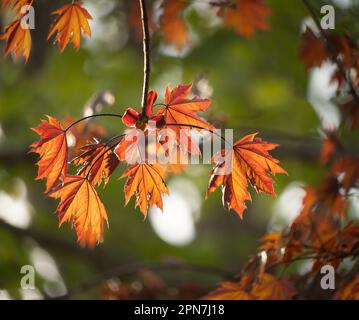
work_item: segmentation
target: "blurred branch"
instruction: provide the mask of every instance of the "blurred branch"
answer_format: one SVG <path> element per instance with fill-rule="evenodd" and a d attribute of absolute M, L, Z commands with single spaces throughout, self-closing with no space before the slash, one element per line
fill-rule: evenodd
<path fill-rule="evenodd" d="M 100 247 L 96 247 L 95 249 L 91 250 L 81 248 L 77 243 L 70 242 L 54 236 L 51 234 L 38 231 L 31 228 L 24 229 L 13 226 L 0 219 L 0 230 L 2 229 L 10 232 L 20 239 L 32 239 L 42 247 L 47 250 L 52 254 L 56 252 L 60 253 L 71 254 L 77 257 L 84 258 L 90 261 L 94 265 L 103 270 L 106 266 L 119 264 L 129 258 L 122 252 L 119 254 L 118 250 L 112 253 Z"/>
<path fill-rule="evenodd" d="M 321 147 L 320 140 L 307 136 L 294 135 L 289 133 L 273 130 L 262 129 L 240 126 L 242 127 L 235 128 L 239 133 L 260 132 L 262 137 L 280 145 L 277 152 L 281 155 L 292 158 L 298 158 L 299 160 L 312 161 L 317 161 Z M 36 156 L 27 154 L 28 150 L 27 147 L 20 149 L 8 149 L 4 147 L 0 150 L 0 165 L 11 165 L 25 162 L 32 163 L 36 163 Z"/>
<path fill-rule="evenodd" d="M 153 271 L 180 271 L 211 274 L 219 277 L 223 279 L 233 279 L 234 272 L 211 266 L 207 266 L 184 262 L 185 261 L 172 260 L 174 261 L 169 261 L 141 263 L 132 263 L 123 265 L 101 274 L 97 275 L 92 278 L 88 279 L 79 285 L 69 290 L 65 295 L 54 297 L 48 297 L 48 299 L 68 299 L 73 296 L 84 292 L 99 285 L 104 281 L 115 277 L 119 278 L 134 275 L 143 269 L 149 269 Z"/>

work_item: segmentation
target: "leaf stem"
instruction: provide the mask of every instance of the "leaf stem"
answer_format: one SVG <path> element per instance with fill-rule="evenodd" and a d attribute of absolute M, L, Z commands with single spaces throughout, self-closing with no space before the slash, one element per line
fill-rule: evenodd
<path fill-rule="evenodd" d="M 144 64 L 144 71 L 143 88 L 141 105 L 142 109 L 142 115 L 145 116 L 146 114 L 146 106 L 149 87 L 150 75 L 151 70 L 150 61 L 150 37 L 148 23 L 148 15 L 145 0 L 139 0 L 140 7 L 141 13 L 141 17 L 143 36 L 143 42 Z"/>
<path fill-rule="evenodd" d="M 107 114 L 96 114 L 82 118 L 74 122 L 70 125 L 64 130 L 66 132 L 74 126 L 81 122 L 86 120 L 89 119 L 97 117 L 113 117 L 122 118 L 122 115 L 109 113 L 105 113 Z"/>
<path fill-rule="evenodd" d="M 118 143 L 118 141 L 116 141 L 116 143 L 110 146 L 109 146 L 111 143 L 112 142 L 123 137 L 124 135 L 125 134 L 121 134 L 114 137 L 107 141 L 105 145 L 106 145 L 106 149 L 102 152 L 92 164 L 85 177 L 85 178 L 87 181 L 92 170 L 95 165 L 104 155 L 115 147 Z"/>

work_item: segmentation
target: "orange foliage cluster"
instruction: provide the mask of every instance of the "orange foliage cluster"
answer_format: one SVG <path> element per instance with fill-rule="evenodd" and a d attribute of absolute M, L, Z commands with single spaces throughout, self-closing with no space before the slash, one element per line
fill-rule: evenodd
<path fill-rule="evenodd" d="M 56 10 L 52 14 L 57 15 L 57 16 L 50 29 L 48 36 L 48 40 L 55 35 L 54 43 L 59 43 L 59 47 L 61 52 L 63 51 L 69 42 L 72 42 L 75 48 L 79 49 L 81 42 L 81 34 L 91 37 L 91 31 L 88 22 L 92 17 L 82 5 L 82 1 L 75 1 Z M 20 10 L 25 5 L 33 5 L 34 0 L 3 0 L 3 7 L 9 7 L 15 10 L 16 14 L 15 20 L 5 27 L 5 32 L 1 35 L 0 39 L 7 41 L 5 51 L 5 56 L 6 56 L 13 52 L 16 59 L 22 54 L 26 62 L 28 61 L 31 50 L 31 33 L 30 29 L 24 28 L 21 23 L 26 14 Z"/>
<path fill-rule="evenodd" d="M 301 210 L 290 226 L 279 232 L 269 232 L 260 239 L 262 243 L 259 247 L 256 255 L 252 256 L 239 273 L 237 281 L 222 283 L 220 287 L 206 295 L 203 299 L 228 299 L 232 300 L 265 299 L 328 299 L 359 299 L 359 280 L 356 263 L 350 272 L 345 273 L 340 268 L 346 260 L 358 261 L 359 253 L 359 225 L 349 219 L 348 214 L 350 199 L 358 196 L 356 192 L 359 179 L 359 159 L 357 155 L 345 149 L 340 140 L 340 132 L 333 130 L 325 132 L 320 159 L 321 163 L 327 165 L 328 172 L 317 187 L 306 187 Z M 342 110 L 349 124 L 349 132 L 358 125 L 359 106 L 357 93 L 359 68 L 359 51 L 349 37 L 328 33 L 322 30 L 317 34 L 308 27 L 303 34 L 299 54 L 307 69 L 318 67 L 327 59 L 338 65 L 332 79 L 338 82 L 338 97 L 346 99 L 346 103 L 342 105 Z M 336 270 L 336 290 L 320 290 L 320 270 L 323 265 L 330 265 Z M 303 274 L 284 273 L 290 266 L 298 261 L 311 261 L 311 268 Z"/>
<path fill-rule="evenodd" d="M 209 8 L 213 8 L 218 11 L 218 16 L 222 18 L 225 26 L 233 29 L 245 38 L 250 38 L 254 36 L 257 31 L 265 31 L 269 30 L 268 17 L 271 11 L 269 7 L 264 4 L 264 0 L 237 0 L 234 2 L 227 0 L 208 1 Z M 60 51 L 62 53 L 68 44 L 72 43 L 75 48 L 79 49 L 81 42 L 81 36 L 91 36 L 91 31 L 88 20 L 92 20 L 92 16 L 84 7 L 82 1 L 75 1 L 68 4 L 66 4 L 51 13 L 56 16 L 51 26 L 48 35 L 48 41 L 54 36 L 54 44 L 58 43 Z M 167 43 L 172 44 L 178 49 L 184 48 L 189 42 L 189 28 L 184 18 L 184 12 L 190 4 L 190 1 L 176 0 L 163 0 L 161 7 L 161 14 L 157 22 L 155 21 L 153 3 L 152 1 L 147 1 L 148 13 L 148 24 L 150 29 L 158 31 L 163 36 L 163 40 Z M 21 22 L 26 13 L 21 12 L 21 8 L 25 5 L 36 5 L 36 1 L 32 0 L 3 0 L 2 7 L 6 7 L 15 10 L 16 14 L 15 20 L 6 26 L 4 33 L 0 36 L 0 40 L 6 40 L 5 56 L 13 53 L 16 60 L 22 54 L 25 60 L 28 61 L 31 50 L 31 30 L 22 28 Z M 140 8 L 138 0 L 131 0 L 128 12 L 128 21 L 129 27 L 137 40 L 142 39 L 141 17 Z"/>
<path fill-rule="evenodd" d="M 180 85 L 173 89 L 167 87 L 164 100 L 157 108 L 153 107 L 158 94 L 153 91 L 149 92 L 146 106 L 140 113 L 130 107 L 122 117 L 123 124 L 128 127 L 124 134 L 115 137 L 105 143 L 97 140 L 80 147 L 81 154 L 70 162 L 78 169 L 75 175 L 69 174 L 69 159 L 68 136 L 71 130 L 73 135 L 75 125 L 69 125 L 65 130 L 56 119 L 49 117 L 33 130 L 40 135 L 41 140 L 31 145 L 31 151 L 40 155 L 38 179 L 46 179 L 46 192 L 49 196 L 61 199 L 58 209 L 60 224 L 69 220 L 74 226 L 81 244 L 93 245 L 102 239 L 104 222 L 107 221 L 107 215 L 99 196 L 95 190 L 102 182 L 106 183 L 120 162 L 125 161 L 129 164 L 122 177 L 127 178 L 124 189 L 126 204 L 134 195 L 136 204 L 146 218 L 148 206 L 155 205 L 162 210 L 162 194 L 168 193 L 165 180 L 168 173 L 179 172 L 184 169 L 183 163 L 167 166 L 141 153 L 140 140 L 144 139 L 147 143 L 158 151 L 164 146 L 159 133 L 153 142 L 146 139 L 151 135 L 174 128 L 173 135 L 169 134 L 167 156 L 171 158 L 182 154 L 201 153 L 198 143 L 192 138 L 190 129 L 213 132 L 214 127 L 197 114 L 207 109 L 211 103 L 210 99 L 190 98 L 191 85 Z M 252 200 L 248 191 L 247 181 L 258 191 L 274 195 L 273 174 L 286 172 L 279 166 L 279 162 L 268 153 L 277 146 L 263 141 L 253 135 L 249 135 L 236 142 L 230 149 L 224 148 L 214 157 L 215 165 L 207 192 L 212 192 L 221 184 L 225 208 L 232 209 L 242 217 L 246 200 Z M 224 161 L 218 162 L 219 156 L 224 154 Z M 221 171 L 225 167 L 230 165 L 230 171 Z M 184 136 L 188 144 L 181 144 Z M 151 123 L 157 123 L 155 128 Z M 178 129 L 185 129 L 184 133 Z M 82 122 L 76 122 L 76 126 Z"/>

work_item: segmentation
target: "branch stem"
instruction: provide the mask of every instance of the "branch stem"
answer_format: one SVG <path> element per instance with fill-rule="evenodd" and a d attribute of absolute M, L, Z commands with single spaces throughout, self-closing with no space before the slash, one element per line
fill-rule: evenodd
<path fill-rule="evenodd" d="M 111 150 L 116 147 L 116 145 L 120 142 L 116 141 L 117 142 L 110 146 L 110 144 L 114 141 L 123 137 L 124 135 L 125 134 L 121 134 L 110 139 L 105 145 L 106 145 L 106 149 L 98 156 L 92 164 L 85 177 L 86 180 L 88 180 L 89 176 L 90 175 L 92 170 L 96 164 L 105 154 Z"/>
<path fill-rule="evenodd" d="M 146 108 L 150 77 L 151 68 L 150 63 L 150 38 L 148 22 L 148 15 L 146 5 L 146 0 L 139 0 L 140 7 L 141 13 L 141 17 L 143 36 L 143 42 L 144 64 L 144 71 L 143 88 L 141 105 L 142 109 L 142 115 L 145 116 L 146 114 Z"/>

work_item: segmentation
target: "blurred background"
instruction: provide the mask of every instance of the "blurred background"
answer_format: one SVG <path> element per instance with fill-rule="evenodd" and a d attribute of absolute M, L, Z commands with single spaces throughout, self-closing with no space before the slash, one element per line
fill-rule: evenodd
<path fill-rule="evenodd" d="M 300 36 L 306 24 L 314 25 L 301 1 L 267 0 L 273 12 L 270 17 L 271 30 L 247 40 L 222 26 L 220 21 L 203 0 L 194 1 L 184 12 L 190 35 L 190 42 L 180 50 L 163 42 L 161 36 L 152 34 L 152 66 L 151 87 L 163 95 L 165 86 L 194 82 L 195 94 L 213 99 L 213 104 L 205 116 L 217 126 L 234 129 L 236 140 L 246 134 L 258 132 L 263 139 L 281 145 L 274 153 L 290 175 L 276 177 L 277 198 L 253 192 L 253 203 L 249 205 L 242 221 L 235 213 L 223 210 L 219 190 L 204 201 L 211 166 L 192 165 L 185 173 L 170 178 L 168 184 L 171 196 L 164 199 L 164 215 L 154 208 L 145 221 L 132 202 L 124 208 L 123 180 L 118 180 L 125 167 L 120 166 L 106 187 L 99 190 L 109 216 L 110 228 L 105 230 L 104 241 L 94 249 L 81 248 L 77 243 L 75 233 L 67 223 L 59 229 L 55 213 L 56 201 L 44 197 L 44 181 L 36 181 L 36 157 L 28 154 L 28 146 L 38 138 L 31 130 L 47 113 L 63 121 L 81 118 L 92 110 L 122 114 L 127 107 L 139 108 L 142 87 L 143 69 L 142 44 L 138 36 L 138 28 L 129 22 L 132 1 L 108 0 L 85 0 L 85 6 L 94 18 L 91 22 L 92 38 L 84 42 L 78 52 L 71 47 L 61 54 L 46 39 L 50 22 L 49 13 L 65 2 L 40 0 L 36 5 L 36 29 L 32 32 L 33 46 L 29 63 L 0 58 L 0 298 L 27 299 L 52 297 L 79 298 L 109 298 L 115 290 L 117 298 L 155 297 L 184 298 L 198 298 L 237 271 L 258 246 L 258 239 L 268 230 L 280 228 L 290 223 L 299 211 L 304 193 L 302 187 L 319 181 L 326 169 L 318 162 L 321 146 L 321 130 L 336 127 L 340 122 L 340 114 L 331 99 L 335 96 L 336 84 L 330 83 L 332 65 L 326 64 L 307 73 L 298 56 Z M 328 1 L 336 5 L 339 30 L 345 30 L 356 40 L 359 34 L 359 2 L 347 0 Z M 93 121 L 94 130 L 104 130 L 111 137 L 124 129 L 119 119 L 104 118 Z M 36 272 L 36 290 L 20 290 L 21 269 L 22 265 L 34 265 Z M 2 11 L 0 18 L 1 30 L 13 17 L 11 11 Z M 350 212 L 355 219 L 358 214 L 358 204 L 354 202 Z"/>

